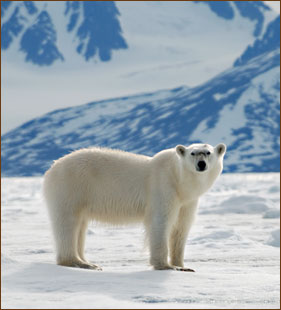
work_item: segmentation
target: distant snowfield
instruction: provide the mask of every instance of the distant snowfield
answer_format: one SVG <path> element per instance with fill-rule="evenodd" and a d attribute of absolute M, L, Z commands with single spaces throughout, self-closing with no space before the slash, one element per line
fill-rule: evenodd
<path fill-rule="evenodd" d="M 143 245 L 143 230 L 141 226 L 115 227 L 107 227 L 94 223 L 89 228 L 86 249 L 87 257 L 104 268 L 102 272 L 55 266 L 50 228 L 46 210 L 43 204 L 41 192 L 42 178 L 2 178 L 2 308 L 66 308 L 70 309 L 109 308 L 245 308 L 280 308 L 279 290 L 280 286 L 280 266 L 279 261 L 280 247 L 279 174 L 223 174 L 212 190 L 201 199 L 198 215 L 186 246 L 185 261 L 186 266 L 195 269 L 196 273 L 189 273 L 173 271 L 154 271 L 148 264 L 148 254 Z"/>

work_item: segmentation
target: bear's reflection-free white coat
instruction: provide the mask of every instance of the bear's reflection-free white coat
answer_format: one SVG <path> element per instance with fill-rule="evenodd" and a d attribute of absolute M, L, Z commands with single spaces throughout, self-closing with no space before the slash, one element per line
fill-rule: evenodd
<path fill-rule="evenodd" d="M 47 205 L 52 226 L 57 256 L 57 263 L 60 265 L 93 269 L 99 269 L 99 267 L 87 261 L 84 255 L 85 237 L 89 220 L 94 220 L 118 225 L 133 222 L 143 221 L 148 239 L 150 252 L 150 263 L 156 269 L 190 270 L 184 268 L 184 246 L 196 212 L 199 197 L 209 189 L 220 174 L 223 167 L 223 159 L 226 149 L 225 144 L 220 144 L 215 147 L 207 144 L 193 144 L 187 147 L 179 145 L 175 148 L 164 150 L 151 157 L 105 148 L 92 148 L 78 150 L 57 160 L 46 173 L 44 179 L 44 195 Z M 168 252 L 170 257 L 168 262 Z"/>

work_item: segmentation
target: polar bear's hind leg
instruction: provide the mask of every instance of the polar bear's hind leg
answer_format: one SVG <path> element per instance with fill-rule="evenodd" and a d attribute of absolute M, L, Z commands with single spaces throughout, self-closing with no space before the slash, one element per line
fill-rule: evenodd
<path fill-rule="evenodd" d="M 84 248 L 85 236 L 82 235 L 85 234 L 85 228 L 88 225 L 81 226 L 81 215 L 76 216 L 70 212 L 58 212 L 52 220 L 56 247 L 57 251 L 57 264 L 60 265 L 70 267 L 76 267 L 88 269 L 99 269 L 99 267 L 82 260 L 79 256 L 78 247 L 78 243 L 79 239 L 83 241 L 82 245 Z M 82 249 L 80 246 L 80 251 Z"/>

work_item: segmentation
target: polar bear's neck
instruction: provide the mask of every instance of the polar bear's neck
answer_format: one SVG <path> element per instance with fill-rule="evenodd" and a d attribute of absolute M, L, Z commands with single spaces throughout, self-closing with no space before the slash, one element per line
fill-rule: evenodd
<path fill-rule="evenodd" d="M 185 200 L 196 200 L 210 189 L 220 174 L 221 170 L 219 167 L 214 167 L 204 172 L 194 172 L 189 170 L 185 172 L 180 165 L 177 165 L 177 185 L 180 193 L 181 199 Z"/>

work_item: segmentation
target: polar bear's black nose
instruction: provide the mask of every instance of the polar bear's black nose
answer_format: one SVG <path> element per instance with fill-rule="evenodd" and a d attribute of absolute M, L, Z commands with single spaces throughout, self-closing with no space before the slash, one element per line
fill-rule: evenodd
<path fill-rule="evenodd" d="M 206 167 L 206 165 L 205 161 L 200 161 L 199 160 L 198 165 L 200 171 L 204 171 Z"/>

